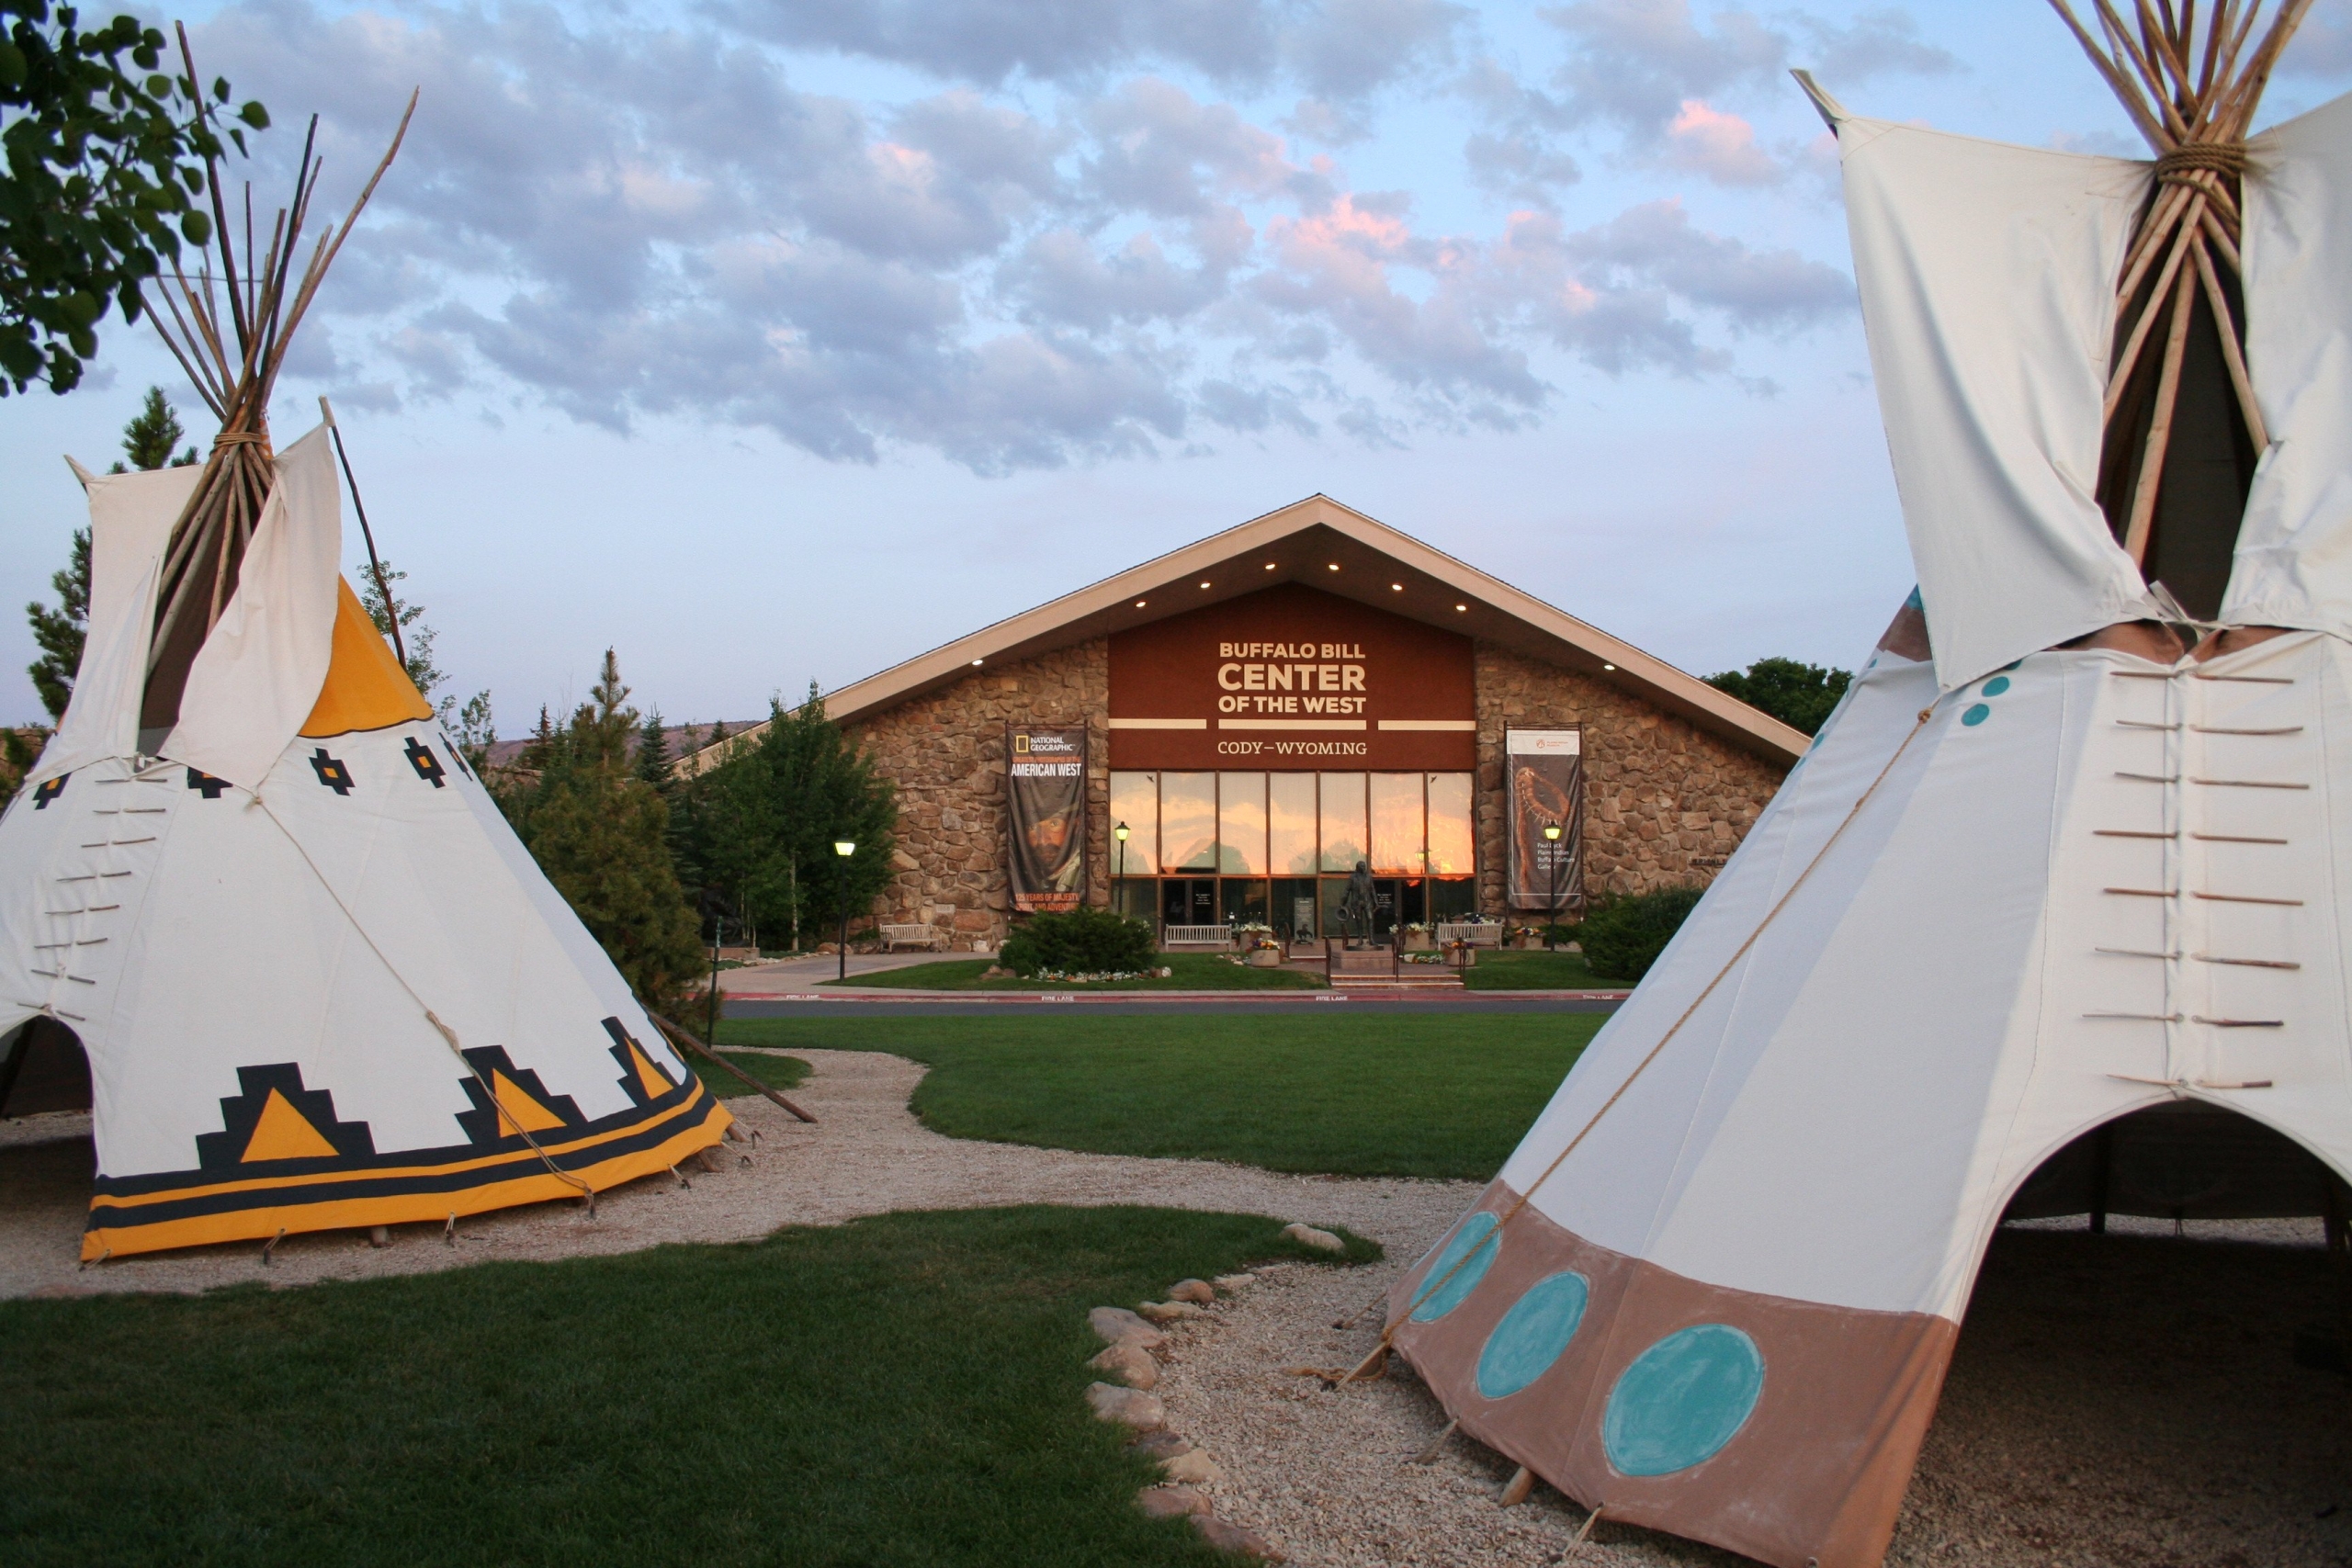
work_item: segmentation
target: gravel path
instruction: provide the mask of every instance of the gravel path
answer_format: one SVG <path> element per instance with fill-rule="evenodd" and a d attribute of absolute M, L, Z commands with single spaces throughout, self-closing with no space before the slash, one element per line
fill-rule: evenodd
<path fill-rule="evenodd" d="M 1256 1530 L 1306 1568 L 1495 1568 L 1557 1562 L 1584 1514 L 1544 1486 L 1510 1511 L 1494 1500 L 1512 1465 L 1458 1437 L 1426 1468 L 1406 1463 L 1444 1424 L 1438 1404 L 1408 1371 L 1337 1393 L 1283 1367 L 1351 1365 L 1375 1341 L 1378 1317 L 1335 1330 L 1432 1243 L 1475 1195 L 1476 1184 L 1283 1176 L 1233 1165 L 1098 1156 L 946 1139 L 923 1129 L 905 1109 L 923 1069 L 893 1055 L 808 1050 L 814 1075 L 792 1093 L 821 1118 L 807 1127 L 757 1098 L 729 1105 L 761 1135 L 752 1167 L 693 1176 L 690 1190 L 660 1177 L 604 1196 L 593 1223 L 571 1204 L 547 1204 L 465 1221 L 454 1249 L 430 1226 L 401 1227 L 385 1250 L 346 1233 L 289 1238 L 266 1270 L 252 1243 L 75 1269 L 90 1165 L 86 1117 L 34 1118 L 0 1126 L 0 1296 L 192 1290 L 259 1280 L 275 1285 L 432 1270 L 492 1258 L 526 1259 L 627 1251 L 668 1242 L 750 1240 L 783 1224 L 834 1223 L 894 1209 L 1133 1202 L 1246 1212 L 1349 1227 L 1386 1246 L 1387 1260 L 1360 1270 L 1281 1264 L 1202 1320 L 1174 1326 L 1159 1385 L 1170 1426 L 1216 1460 L 1227 1478 L 1205 1485 L 1220 1517 Z M 2352 1565 L 2352 1383 L 2292 1365 L 2291 1333 L 2330 1311 L 2335 1285 L 2313 1224 L 2198 1225 L 2180 1242 L 2165 1226 L 2123 1222 L 2105 1239 L 2054 1223 L 2004 1231 L 1987 1265 L 1888 1561 L 1900 1568 L 2253 1568 Z M 1743 1558 L 1603 1521 L 1577 1563 L 1731 1567 Z"/>
<path fill-rule="evenodd" d="M 665 1243 L 752 1240 L 786 1224 L 832 1224 L 883 1212 L 1038 1202 L 1080 1205 L 1139 1203 L 1258 1213 L 1345 1227 L 1378 1239 L 1434 1235 L 1457 1217 L 1478 1190 L 1476 1184 L 1291 1176 L 1216 1162 L 1111 1156 L 946 1138 L 922 1127 L 906 1108 L 924 1068 L 903 1058 L 877 1053 L 793 1050 L 816 1070 L 791 1096 L 820 1119 L 805 1125 L 761 1098 L 730 1099 L 728 1108 L 761 1139 L 749 1148 L 754 1163 L 707 1175 L 689 1163 L 690 1190 L 660 1175 L 601 1195 L 593 1221 L 573 1202 L 542 1204 L 460 1220 L 457 1247 L 443 1246 L 438 1224 L 395 1227 L 392 1247 L 370 1248 L 363 1233 L 334 1232 L 288 1237 L 265 1269 L 255 1242 L 121 1258 L 85 1270 L 77 1263 L 92 1169 L 86 1115 L 28 1118 L 0 1125 L 0 1297 L 103 1291 L 194 1291 L 256 1280 L 276 1285 L 429 1271 L 490 1259 L 539 1259 L 632 1251 Z"/>

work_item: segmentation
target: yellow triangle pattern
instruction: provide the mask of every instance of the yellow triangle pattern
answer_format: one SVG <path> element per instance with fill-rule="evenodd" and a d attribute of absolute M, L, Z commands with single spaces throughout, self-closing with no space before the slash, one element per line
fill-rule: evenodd
<path fill-rule="evenodd" d="M 630 1053 L 637 1074 L 645 1091 L 649 1098 L 658 1098 L 670 1092 L 676 1087 L 650 1059 L 647 1055 L 631 1040 Z"/>
<path fill-rule="evenodd" d="M 277 1089 L 271 1089 L 253 1134 L 241 1157 L 241 1163 L 300 1158 L 334 1156 L 338 1152 Z"/>
<path fill-rule="evenodd" d="M 565 1124 L 561 1119 L 518 1087 L 504 1073 L 492 1070 L 494 1093 L 508 1120 L 527 1132 L 536 1133 L 562 1128 Z"/>

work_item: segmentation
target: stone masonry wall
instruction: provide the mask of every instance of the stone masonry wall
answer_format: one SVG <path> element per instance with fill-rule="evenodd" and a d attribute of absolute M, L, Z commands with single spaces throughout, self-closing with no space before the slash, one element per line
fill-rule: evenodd
<path fill-rule="evenodd" d="M 1478 734 L 1477 839 L 1481 910 L 1504 915 L 1504 728 L 1581 727 L 1587 791 L 1584 882 L 1588 894 L 1640 892 L 1712 879 L 1774 794 L 1787 771 L 1642 702 L 1611 684 L 1481 641 L 1476 648 Z"/>
<path fill-rule="evenodd" d="M 925 906 L 946 910 L 935 922 L 952 929 L 954 944 L 967 948 L 974 937 L 1000 942 L 1006 931 L 1008 897 L 1003 799 L 1006 724 L 1089 726 L 1087 826 L 1088 903 L 1108 904 L 1107 639 L 1097 638 L 1028 660 L 977 671 L 942 689 L 844 728 L 898 787 L 899 810 L 895 881 L 873 907 L 878 919 L 921 923 Z"/>
<path fill-rule="evenodd" d="M 927 905 L 958 946 L 1002 941 L 1008 927 L 1002 792 L 1006 723 L 1088 725 L 1087 902 L 1109 903 L 1108 644 L 1101 637 L 1015 663 L 975 672 L 938 691 L 846 728 L 898 787 L 899 807 L 895 880 L 872 908 L 879 920 L 922 922 Z M 1505 727 L 1582 727 L 1588 794 L 1585 828 L 1587 891 L 1633 892 L 1708 879 L 1731 853 L 1778 787 L 1785 771 L 1664 713 L 1611 684 L 1483 642 L 1476 649 L 1478 729 L 1477 820 L 1481 909 L 1503 916 L 1503 745 Z"/>

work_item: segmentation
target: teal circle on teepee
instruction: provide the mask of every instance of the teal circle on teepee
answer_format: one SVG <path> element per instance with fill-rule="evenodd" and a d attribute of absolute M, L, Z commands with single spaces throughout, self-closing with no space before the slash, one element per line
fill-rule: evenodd
<path fill-rule="evenodd" d="M 1443 1247 L 1417 1289 L 1424 1289 L 1442 1280 L 1410 1314 L 1412 1322 L 1433 1322 L 1455 1309 L 1472 1293 L 1499 1252 L 1499 1240 L 1494 1236 L 1498 1223 L 1492 1213 L 1478 1213 L 1466 1219 Z"/>
<path fill-rule="evenodd" d="M 1989 716 L 1991 709 L 1987 705 L 1979 702 L 1966 709 L 1962 716 L 1962 723 L 1967 727 L 1974 727 L 1983 723 Z"/>
<path fill-rule="evenodd" d="M 1612 1467 L 1626 1476 L 1664 1475 L 1697 1465 L 1718 1452 L 1742 1428 L 1759 1397 L 1764 1373 L 1763 1359 L 1750 1336 L 1726 1324 L 1702 1324 L 1679 1330 L 1653 1344 L 1627 1367 L 1610 1393 L 1603 1422 L 1603 1445 Z"/>
<path fill-rule="evenodd" d="M 1577 1331 L 1589 1299 L 1589 1281 L 1579 1273 L 1564 1270 L 1536 1282 L 1509 1309 L 1489 1336 L 1476 1367 L 1476 1384 L 1482 1396 L 1499 1400 L 1518 1393 L 1533 1383 L 1557 1361 Z"/>
<path fill-rule="evenodd" d="M 2010 689 L 2011 682 L 2006 674 L 1993 676 L 1981 689 L 1981 694 L 1988 697 L 2000 695 Z"/>

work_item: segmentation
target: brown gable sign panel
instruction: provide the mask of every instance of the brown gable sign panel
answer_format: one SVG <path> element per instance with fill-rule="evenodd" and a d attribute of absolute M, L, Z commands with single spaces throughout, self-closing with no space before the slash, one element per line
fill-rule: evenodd
<path fill-rule="evenodd" d="M 1472 640 L 1302 585 L 1284 584 L 1112 635 L 1109 640 L 1110 766 L 1118 769 L 1339 769 L 1465 771 L 1476 767 L 1476 696 Z"/>

